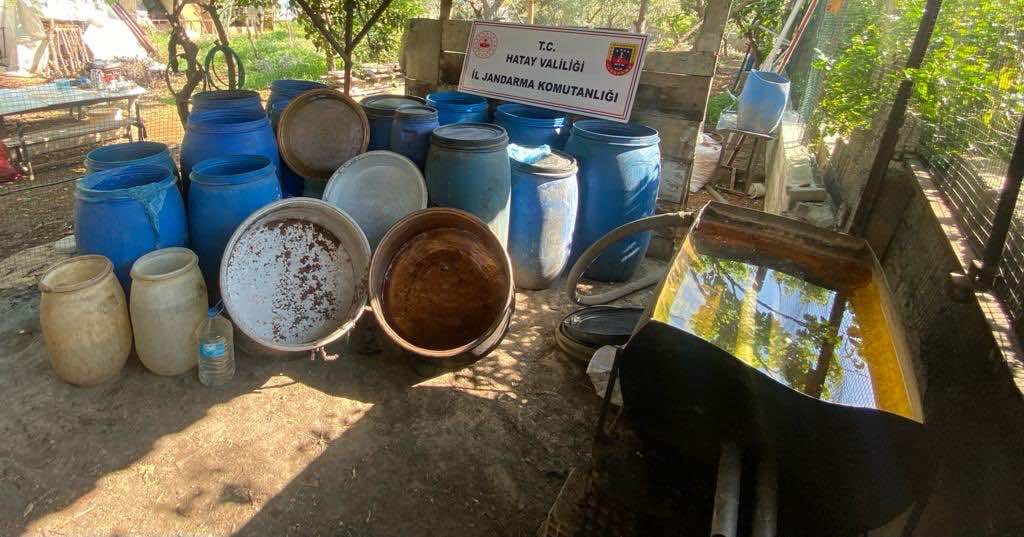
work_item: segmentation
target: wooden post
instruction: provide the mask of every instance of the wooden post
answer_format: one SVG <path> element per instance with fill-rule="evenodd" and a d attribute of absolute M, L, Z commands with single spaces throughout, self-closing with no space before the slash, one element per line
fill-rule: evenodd
<path fill-rule="evenodd" d="M 450 18 L 452 7 L 452 0 L 440 0 L 439 20 L 444 21 L 449 20 Z M 532 0 L 531 0 L 530 4 L 532 7 Z M 532 16 L 531 19 L 532 22 Z"/>
<path fill-rule="evenodd" d="M 527 5 L 527 24 L 534 24 L 535 4 L 535 0 L 528 0 Z M 641 10 L 648 0 L 641 0 Z"/>

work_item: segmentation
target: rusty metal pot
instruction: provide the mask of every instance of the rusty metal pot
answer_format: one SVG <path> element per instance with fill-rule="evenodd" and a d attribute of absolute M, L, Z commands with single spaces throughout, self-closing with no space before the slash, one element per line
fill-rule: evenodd
<path fill-rule="evenodd" d="M 501 342 L 508 330 L 515 305 L 514 286 L 510 259 L 498 239 L 480 219 L 464 211 L 450 208 L 429 208 L 412 213 L 394 225 L 383 237 L 372 257 L 368 280 L 370 304 L 383 333 L 401 348 L 426 361 L 441 365 L 462 365 L 476 361 L 489 353 Z"/>
<path fill-rule="evenodd" d="M 342 211 L 320 200 L 299 197 L 278 201 L 256 211 L 240 224 L 225 248 L 220 271 L 220 285 L 225 308 L 240 331 L 262 346 L 275 351 L 294 352 L 311 350 L 325 346 L 346 334 L 362 315 L 366 301 L 364 281 L 370 255 L 369 244 L 355 221 Z"/>

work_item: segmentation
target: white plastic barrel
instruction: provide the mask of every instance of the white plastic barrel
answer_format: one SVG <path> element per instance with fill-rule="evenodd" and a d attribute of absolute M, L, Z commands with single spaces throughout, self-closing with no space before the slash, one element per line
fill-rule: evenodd
<path fill-rule="evenodd" d="M 38 283 L 41 291 L 40 320 L 44 342 L 53 368 L 58 377 L 69 383 L 84 386 L 93 386 L 115 377 L 125 364 L 132 347 L 132 332 L 124 292 L 114 275 L 111 260 L 99 255 L 83 255 L 62 261 L 49 268 Z"/>
<path fill-rule="evenodd" d="M 195 354 L 195 330 L 207 315 L 207 290 L 199 268 L 196 254 L 186 248 L 175 247 L 158 250 L 145 255 L 134 263 L 131 270 L 132 281 L 130 303 L 131 320 L 135 336 L 136 353 L 145 367 L 157 375 L 177 375 L 187 372 L 197 365 Z"/>

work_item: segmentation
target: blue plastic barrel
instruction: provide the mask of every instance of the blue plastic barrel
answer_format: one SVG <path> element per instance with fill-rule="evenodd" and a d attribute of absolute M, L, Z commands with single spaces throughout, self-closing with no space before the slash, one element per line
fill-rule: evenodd
<path fill-rule="evenodd" d="M 781 120 L 788 100 L 790 85 L 790 80 L 783 75 L 772 72 L 751 70 L 748 75 L 737 105 L 737 128 L 743 131 L 765 134 L 774 132 Z"/>
<path fill-rule="evenodd" d="M 507 154 L 508 136 L 503 127 L 481 123 L 460 123 L 438 127 L 432 133 L 425 171 L 429 203 L 434 206 L 458 208 L 471 213 L 480 218 L 498 238 L 503 246 L 507 246 L 511 188 L 510 162 Z"/>
<path fill-rule="evenodd" d="M 562 149 L 569 133 L 566 113 L 562 112 L 519 104 L 510 103 L 497 106 L 494 116 L 494 123 L 501 126 L 508 132 L 510 143 L 529 146 L 547 145 L 554 149 Z"/>
<path fill-rule="evenodd" d="M 284 109 L 290 101 L 303 92 L 315 89 L 329 88 L 327 85 L 316 81 L 293 79 L 280 79 L 271 82 L 271 88 L 267 103 L 267 111 L 276 132 L 277 122 Z"/>
<path fill-rule="evenodd" d="M 265 113 L 263 107 L 259 93 L 249 90 L 215 90 L 196 93 L 192 97 L 192 105 L 191 112 L 215 109 L 234 110 L 245 112 Z"/>
<path fill-rule="evenodd" d="M 250 155 L 232 155 L 204 160 L 194 166 L 191 173 L 191 189 L 188 201 L 188 210 L 191 246 L 199 258 L 199 265 L 212 296 L 216 298 L 219 285 L 219 268 L 224 249 L 233 232 L 252 213 L 268 204 L 281 199 L 282 195 L 274 164 L 266 156 Z"/>
<path fill-rule="evenodd" d="M 91 150 L 85 157 L 85 169 L 90 173 L 123 166 L 142 164 L 155 164 L 167 167 L 176 178 L 179 174 L 167 145 L 152 141 L 140 141 L 107 145 Z"/>
<path fill-rule="evenodd" d="M 276 140 L 266 115 L 230 110 L 214 110 L 196 111 L 190 115 L 181 147 L 180 159 L 182 178 L 189 178 L 193 167 L 196 163 L 210 158 L 241 154 L 266 156 L 276 168 L 279 164 L 279 158 Z"/>
<path fill-rule="evenodd" d="M 518 287 L 528 289 L 546 289 L 560 276 L 567 264 L 570 254 L 578 207 L 577 165 L 572 156 L 559 151 L 554 151 L 549 155 L 531 164 L 511 159 L 512 192 L 508 249 L 513 266 L 515 283 Z"/>
<path fill-rule="evenodd" d="M 184 205 L 173 175 L 163 164 L 139 164 L 99 171 L 87 175 L 76 183 L 74 221 L 77 245 L 80 253 L 104 255 L 111 260 L 116 274 L 123 287 L 129 290 L 131 265 L 142 255 L 158 249 L 177 246 L 187 246 L 188 236 Z"/>
<path fill-rule="evenodd" d="M 437 109 L 424 105 L 407 105 L 396 110 L 392 126 L 390 130 L 390 144 L 391 151 L 398 153 L 412 160 L 420 170 L 423 170 L 430 145 L 431 132 L 439 126 Z"/>
<path fill-rule="evenodd" d="M 425 104 L 425 99 L 416 96 L 394 95 L 373 95 L 365 98 L 361 101 L 361 105 L 367 117 L 370 131 L 368 151 L 390 149 L 390 138 L 391 126 L 397 109 L 404 106 Z"/>
<path fill-rule="evenodd" d="M 602 120 L 578 120 L 574 124 L 564 150 L 577 158 L 579 165 L 580 200 L 579 214 L 570 263 L 574 262 L 584 250 L 608 232 L 626 223 L 654 214 L 660 179 L 660 164 L 659 137 L 656 130 L 639 124 L 625 124 Z M 635 273 L 646 252 L 650 239 L 650 232 L 624 239 L 612 245 L 590 265 L 584 276 L 599 281 L 626 281 Z"/>
<path fill-rule="evenodd" d="M 455 123 L 481 123 L 489 121 L 489 113 L 488 104 L 485 98 L 471 94 L 454 91 L 437 92 L 426 95 L 426 104 L 438 110 L 440 126 Z"/>
<path fill-rule="evenodd" d="M 271 82 L 271 89 L 267 104 L 268 115 L 274 132 L 276 133 L 279 119 L 285 108 L 295 97 L 304 92 L 314 89 L 329 88 L 326 84 L 314 81 L 293 79 L 279 79 Z M 278 163 L 278 173 L 280 178 L 283 197 L 303 196 L 305 179 L 289 168 L 282 158 Z"/>

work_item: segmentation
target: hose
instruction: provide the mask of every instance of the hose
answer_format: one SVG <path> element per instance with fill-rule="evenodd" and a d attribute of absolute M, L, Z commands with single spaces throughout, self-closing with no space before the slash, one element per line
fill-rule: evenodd
<path fill-rule="evenodd" d="M 567 278 L 566 291 L 572 303 L 586 306 L 601 304 L 613 301 L 655 284 L 663 278 L 663 273 L 653 274 L 603 293 L 580 297 L 577 292 L 578 281 L 591 262 L 609 246 L 636 233 L 674 227 L 687 227 L 693 222 L 693 214 L 688 212 L 662 214 L 644 218 L 625 224 L 609 232 L 585 250 L 572 267 Z"/>
<path fill-rule="evenodd" d="M 213 62 L 217 53 L 220 52 L 225 55 L 226 61 L 229 55 L 234 62 L 237 69 L 236 83 L 229 79 L 226 83 L 226 89 L 239 89 L 243 87 L 245 82 L 245 73 L 244 66 L 240 57 L 233 49 L 226 45 L 222 44 L 217 44 L 209 50 L 205 58 L 203 66 L 205 74 L 204 85 L 204 90 L 215 89 L 222 89 L 214 83 L 214 76 L 219 83 L 224 83 L 216 73 L 213 68 Z"/>

